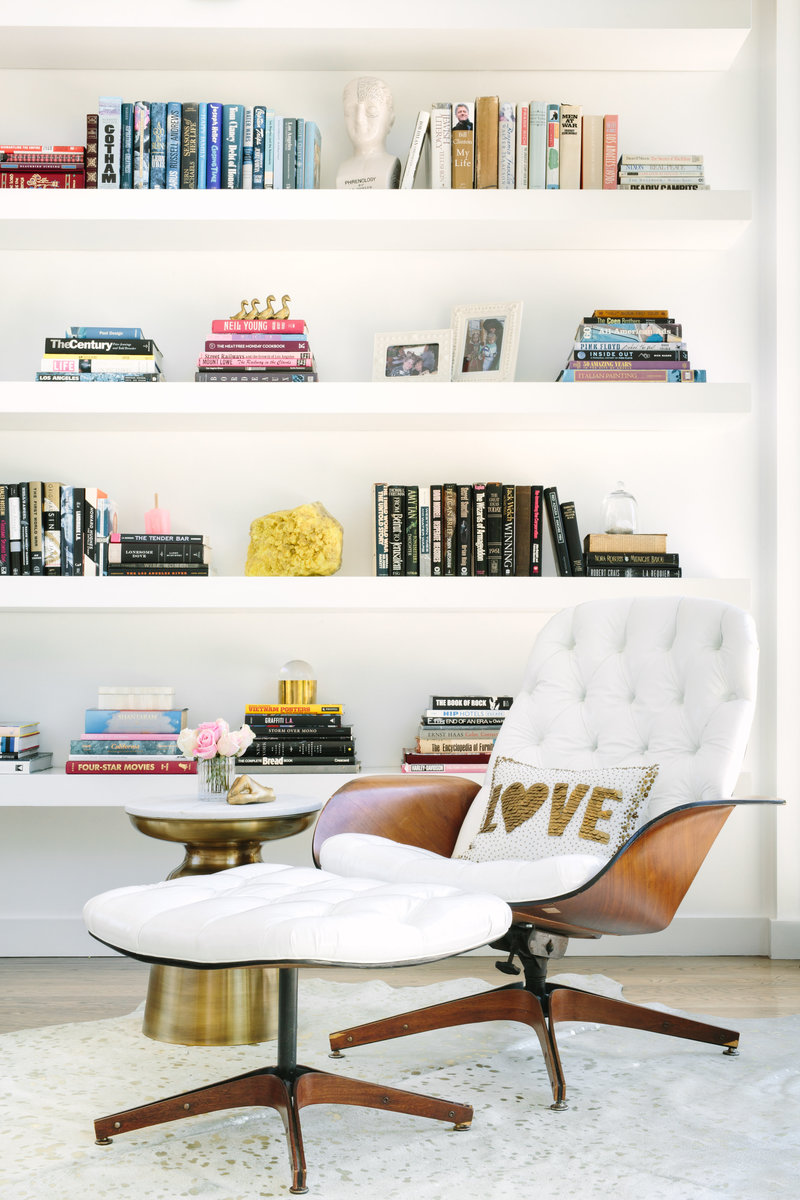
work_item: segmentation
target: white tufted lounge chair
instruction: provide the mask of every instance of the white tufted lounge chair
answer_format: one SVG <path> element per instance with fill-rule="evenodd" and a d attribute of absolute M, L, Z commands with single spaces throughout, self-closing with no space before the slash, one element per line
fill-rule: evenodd
<path fill-rule="evenodd" d="M 659 764 L 648 816 L 609 861 L 586 854 L 553 857 L 533 862 L 510 860 L 479 862 L 456 858 L 477 834 L 489 791 L 459 777 L 367 777 L 345 784 L 323 808 L 314 836 L 314 858 L 325 870 L 395 880 L 437 882 L 497 895 L 510 904 L 515 920 L 507 934 L 490 944 L 510 955 L 498 968 L 515 975 L 514 955 L 521 959 L 524 982 L 331 1034 L 333 1051 L 426 1030 L 488 1020 L 511 1020 L 529 1024 L 538 1035 L 551 1082 L 554 1108 L 565 1108 L 565 1083 L 554 1031 L 557 1021 L 580 1020 L 637 1028 L 722 1046 L 727 1054 L 736 1054 L 739 1033 L 545 981 L 549 960 L 563 956 L 569 939 L 656 932 L 668 925 L 734 804 L 767 801 L 730 799 L 743 757 L 754 710 L 758 651 L 753 619 L 733 606 L 708 600 L 679 597 L 588 602 L 554 616 L 539 634 L 529 660 L 522 688 L 503 724 L 486 776 L 488 786 L 496 758 L 523 754 L 543 767 L 586 768 Z"/>

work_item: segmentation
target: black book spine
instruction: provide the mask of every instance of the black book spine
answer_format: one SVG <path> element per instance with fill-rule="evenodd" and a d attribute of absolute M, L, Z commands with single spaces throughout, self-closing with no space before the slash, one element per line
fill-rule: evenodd
<path fill-rule="evenodd" d="M 84 161 L 85 165 L 85 189 L 97 189 L 98 169 L 98 113 L 86 114 L 86 148 Z"/>
<path fill-rule="evenodd" d="M 431 695 L 430 704 L 431 709 L 453 710 L 458 709 L 473 710 L 473 709 L 493 711 L 506 710 L 510 708 L 513 702 L 513 696 L 447 696 Z M 464 716 L 472 715 L 469 711 L 465 711 Z"/>
<path fill-rule="evenodd" d="M 22 574 L 21 542 L 20 503 L 19 484 L 8 484 L 7 489 L 8 524 L 9 565 L 11 575 L 18 576 Z"/>
<path fill-rule="evenodd" d="M 595 349 L 582 349 L 574 351 L 572 357 L 582 360 L 593 361 L 615 360 L 636 362 L 637 361 L 688 361 L 689 355 L 688 350 L 656 349 L 644 351 L 640 350 L 603 350 L 598 347 L 603 344 L 599 343 Z"/>
<path fill-rule="evenodd" d="M 251 743 L 246 752 L 249 757 L 258 758 L 266 756 L 298 756 L 309 757 L 353 755 L 355 751 L 354 745 L 351 739 L 327 740 L 315 740 L 308 738 L 289 738 L 271 737 L 269 738 L 258 738 Z"/>
<path fill-rule="evenodd" d="M 327 727 L 323 725 L 315 726 L 305 724 L 292 726 L 251 725 L 255 740 L 252 744 L 275 740 L 308 741 L 319 742 L 329 745 L 340 742 L 353 742 L 352 726 Z"/>
<path fill-rule="evenodd" d="M 543 510 L 543 485 L 531 485 L 531 527 L 530 531 L 531 545 L 530 574 L 535 577 L 542 577 L 542 532 Z"/>
<path fill-rule="evenodd" d="M 473 573 L 473 522 L 472 485 L 457 485 L 456 563 L 456 574 L 461 577 L 470 577 Z"/>
<path fill-rule="evenodd" d="M 388 515 L 387 483 L 373 484 L 375 557 L 374 564 L 374 575 L 384 577 L 389 575 Z"/>
<path fill-rule="evenodd" d="M 677 566 L 620 566 L 618 567 L 590 567 L 586 573 L 591 577 L 624 578 L 680 578 L 683 570 Z"/>
<path fill-rule="evenodd" d="M 325 755 L 316 756 L 300 755 L 260 756 L 249 756 L 245 754 L 237 759 L 237 763 L 246 766 L 250 764 L 269 766 L 286 766 L 293 765 L 326 766 L 350 764 L 355 762 L 354 755 L 341 756 Z"/>
<path fill-rule="evenodd" d="M 113 557 L 110 562 L 129 565 L 134 564 L 165 565 L 178 564 L 184 565 L 204 563 L 204 545 L 197 543 L 171 543 L 139 544 L 126 542 L 113 544 Z"/>
<path fill-rule="evenodd" d="M 432 484 L 430 488 L 431 500 L 431 576 L 440 576 L 444 575 L 444 556 L 443 547 L 444 543 L 443 518 L 443 506 L 442 485 Z"/>
<path fill-rule="evenodd" d="M 389 535 L 389 575 L 394 577 L 405 575 L 405 487 L 401 485 L 390 485 L 388 489 Z"/>
<path fill-rule="evenodd" d="M 181 141 L 180 174 L 180 188 L 197 189 L 198 151 L 198 103 L 183 103 L 182 110 Z"/>
<path fill-rule="evenodd" d="M 458 488 L 456 484 L 442 484 L 442 491 L 443 551 L 444 565 L 443 575 L 448 576 L 456 576 L 456 549 L 458 498 Z"/>
<path fill-rule="evenodd" d="M 584 557 L 586 568 L 593 567 L 650 566 L 679 566 L 679 553 L 671 553 L 587 552 Z"/>
<path fill-rule="evenodd" d="M 10 575 L 9 544 L 8 511 L 8 485 L 0 484 L 0 576 Z"/>
<path fill-rule="evenodd" d="M 410 576 L 419 576 L 420 572 L 419 565 L 419 487 L 415 485 L 405 486 L 405 575 Z"/>
<path fill-rule="evenodd" d="M 487 483 L 486 488 L 487 558 L 487 575 L 492 576 L 500 576 L 502 572 L 503 530 L 502 488 L 501 483 Z"/>
<path fill-rule="evenodd" d="M 73 576 L 82 576 L 84 572 L 83 556 L 85 517 L 85 487 L 73 487 Z"/>
<path fill-rule="evenodd" d="M 482 483 L 473 485 L 474 552 L 474 576 L 487 576 L 487 564 L 486 485 Z"/>
<path fill-rule="evenodd" d="M 24 482 L 19 484 L 20 518 L 20 575 L 31 576 L 31 568 L 30 511 L 29 488 L 28 483 Z"/>
<path fill-rule="evenodd" d="M 103 573 L 109 576 L 209 576 L 209 567 L 205 564 L 129 564 L 107 563 Z"/>
<path fill-rule="evenodd" d="M 45 568 L 44 531 L 46 527 L 43 511 L 43 486 L 41 481 L 30 481 L 27 485 L 29 512 L 30 534 L 30 553 L 31 575 L 41 575 L 49 573 Z"/>
<path fill-rule="evenodd" d="M 563 524 L 557 492 L 557 487 L 545 487 L 543 491 L 557 571 L 560 576 L 571 576 L 570 564 Z"/>
<path fill-rule="evenodd" d="M 164 543 L 194 543 L 203 544 L 205 535 L 200 534 L 193 535 L 183 534 L 119 534 L 120 543 L 137 543 L 142 545 Z"/>
<path fill-rule="evenodd" d="M 283 189 L 296 188 L 296 165 L 295 161 L 296 149 L 296 140 L 297 118 L 284 118 L 283 179 Z"/>
<path fill-rule="evenodd" d="M 97 575 L 96 562 L 96 508 L 84 495 L 83 512 L 83 550 L 84 574 Z"/>
<path fill-rule="evenodd" d="M 572 576 L 583 576 L 585 572 L 581 543 L 574 501 L 565 501 L 560 505 L 561 515 L 571 572 Z"/>
<path fill-rule="evenodd" d="M 515 520 L 515 490 L 514 485 L 502 485 L 502 549 L 501 570 L 502 576 L 513 576 L 515 564 L 514 528 Z"/>
<path fill-rule="evenodd" d="M 245 714 L 244 723 L 252 727 L 257 737 L 261 729 L 285 728 L 296 736 L 300 730 L 312 729 L 314 736 L 318 736 L 317 729 L 332 729 L 338 734 L 340 730 L 348 730 L 340 736 L 350 736 L 349 727 L 341 726 L 341 715 L 333 714 Z"/>
<path fill-rule="evenodd" d="M 530 577 L 531 572 L 531 485 L 516 485 L 515 490 L 514 542 L 514 576 Z"/>

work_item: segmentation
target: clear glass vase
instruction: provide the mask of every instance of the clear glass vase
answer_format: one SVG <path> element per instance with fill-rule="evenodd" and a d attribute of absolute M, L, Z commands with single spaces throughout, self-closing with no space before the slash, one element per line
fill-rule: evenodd
<path fill-rule="evenodd" d="M 212 758 L 197 758 L 197 791 L 198 799 L 212 801 L 226 801 L 228 791 L 235 779 L 235 757 L 218 755 Z"/>

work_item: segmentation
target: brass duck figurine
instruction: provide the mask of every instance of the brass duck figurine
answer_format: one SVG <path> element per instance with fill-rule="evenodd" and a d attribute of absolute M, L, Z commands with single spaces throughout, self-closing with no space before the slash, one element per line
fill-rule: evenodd
<path fill-rule="evenodd" d="M 251 319 L 246 300 L 242 300 L 240 311 L 230 317 L 231 320 L 242 320 Z"/>
<path fill-rule="evenodd" d="M 254 312 L 254 318 L 260 320 L 265 320 L 274 318 L 275 314 L 271 303 L 275 300 L 275 295 L 268 295 L 266 301 L 266 305 L 264 309 L 259 312 Z"/>
<path fill-rule="evenodd" d="M 261 302 L 255 297 L 251 302 L 252 307 L 246 319 L 250 320 L 254 320 L 258 318 L 258 306 Z"/>
<path fill-rule="evenodd" d="M 274 313 L 274 319 L 280 320 L 284 320 L 288 318 L 290 314 L 290 311 L 287 304 L 292 298 L 288 295 L 284 295 L 282 298 L 282 303 L 283 307 L 278 311 Z"/>

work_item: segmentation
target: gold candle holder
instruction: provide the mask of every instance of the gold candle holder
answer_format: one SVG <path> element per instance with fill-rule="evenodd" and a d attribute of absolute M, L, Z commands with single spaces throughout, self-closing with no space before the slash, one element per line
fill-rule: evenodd
<path fill-rule="evenodd" d="M 313 677 L 313 668 L 305 660 L 290 660 L 280 669 L 278 684 L 278 703 L 287 705 L 312 704 L 316 703 L 317 691 L 317 681 Z"/>

